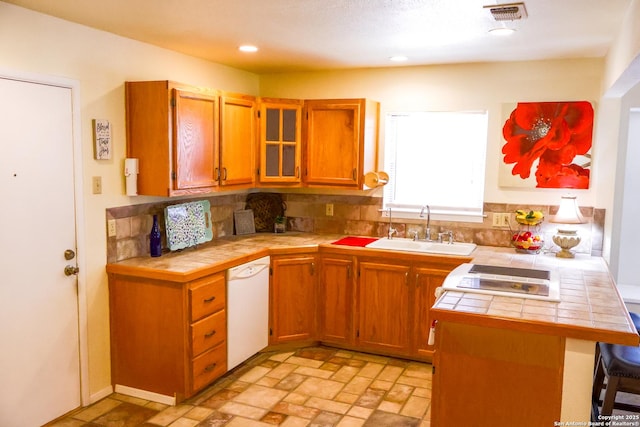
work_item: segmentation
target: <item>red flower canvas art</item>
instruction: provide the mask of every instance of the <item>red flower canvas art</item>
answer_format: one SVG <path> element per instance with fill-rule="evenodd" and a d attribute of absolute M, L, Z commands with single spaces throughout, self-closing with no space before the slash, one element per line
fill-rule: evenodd
<path fill-rule="evenodd" d="M 531 182 L 532 173 L 537 188 L 561 188 L 584 189 L 589 188 L 590 168 L 590 153 L 592 142 L 594 111 L 591 103 L 584 101 L 575 102 L 548 102 L 518 103 L 505 122 L 502 131 L 503 136 L 506 141 L 502 148 L 503 160 L 504 165 L 511 165 L 511 176 Z"/>

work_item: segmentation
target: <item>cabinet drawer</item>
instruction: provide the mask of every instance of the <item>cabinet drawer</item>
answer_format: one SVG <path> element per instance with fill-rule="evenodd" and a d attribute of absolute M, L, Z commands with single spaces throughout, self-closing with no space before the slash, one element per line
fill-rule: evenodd
<path fill-rule="evenodd" d="M 226 340 L 226 310 L 221 310 L 191 325 L 191 332 L 193 355 L 196 356 L 208 349 L 213 347 Z"/>
<path fill-rule="evenodd" d="M 193 359 L 192 367 L 193 389 L 195 392 L 207 385 L 226 372 L 226 341 L 216 347 Z"/>
<path fill-rule="evenodd" d="M 211 278 L 207 278 L 199 282 L 197 282 L 189 289 L 191 313 L 191 320 L 192 322 L 225 308 L 226 303 L 225 296 L 225 275 L 221 274 Z"/>

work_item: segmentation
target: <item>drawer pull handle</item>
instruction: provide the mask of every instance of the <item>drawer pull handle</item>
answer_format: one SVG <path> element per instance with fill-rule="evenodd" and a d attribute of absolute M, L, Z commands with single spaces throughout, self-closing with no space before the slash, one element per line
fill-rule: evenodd
<path fill-rule="evenodd" d="M 213 363 L 208 365 L 204 368 L 205 373 L 206 372 L 209 372 L 215 369 L 217 363 Z"/>
<path fill-rule="evenodd" d="M 203 302 L 205 303 L 209 303 L 215 300 L 215 296 L 212 296 L 212 297 L 204 299 Z"/>
<path fill-rule="evenodd" d="M 216 332 L 217 331 L 213 330 L 209 332 L 204 334 L 204 337 L 207 338 L 208 338 L 216 334 Z"/>

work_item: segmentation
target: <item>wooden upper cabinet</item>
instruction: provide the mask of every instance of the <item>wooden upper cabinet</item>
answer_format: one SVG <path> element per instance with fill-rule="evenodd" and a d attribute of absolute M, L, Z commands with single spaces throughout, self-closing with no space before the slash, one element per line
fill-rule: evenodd
<path fill-rule="evenodd" d="M 296 185 L 301 183 L 301 154 L 302 132 L 301 122 L 303 101 L 295 100 L 268 98 L 260 99 L 259 132 L 260 171 L 259 178 L 261 184 L 274 184 Z"/>
<path fill-rule="evenodd" d="M 201 89 L 167 81 L 150 81 L 148 82 L 125 82 L 127 134 L 127 157 L 139 159 L 138 193 L 142 195 L 172 196 L 213 192 L 217 185 L 216 169 L 218 162 L 219 137 L 218 132 L 219 108 L 217 91 Z"/>
<path fill-rule="evenodd" d="M 210 189 L 218 185 L 217 177 L 218 141 L 218 134 L 217 119 L 218 113 L 218 101 L 217 97 L 177 89 L 173 89 L 172 103 L 176 105 L 173 109 L 174 134 L 173 138 L 174 166 L 175 183 L 174 190 Z"/>
<path fill-rule="evenodd" d="M 306 100 L 304 106 L 304 114 L 305 122 L 303 138 L 305 145 L 303 182 L 309 186 L 325 186 L 360 189 L 364 187 L 364 173 L 376 170 L 378 137 L 379 103 L 364 99 L 335 99 L 331 100 Z"/>
<path fill-rule="evenodd" d="M 221 107 L 220 118 L 220 185 L 225 186 L 251 186 L 255 183 L 256 171 L 255 153 L 256 149 L 256 127 L 257 105 L 255 97 L 246 95 L 225 93 L 220 98 Z"/>

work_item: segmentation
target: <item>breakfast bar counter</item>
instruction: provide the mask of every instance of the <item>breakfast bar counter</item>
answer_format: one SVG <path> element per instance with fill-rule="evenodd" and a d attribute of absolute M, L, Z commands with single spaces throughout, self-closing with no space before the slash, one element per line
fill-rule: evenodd
<path fill-rule="evenodd" d="M 554 271 L 559 277 L 560 302 L 447 290 L 439 296 L 431 310 L 431 317 L 437 321 L 435 340 L 432 415 L 432 427 L 453 426 L 468 420 L 459 409 L 466 406 L 464 413 L 473 413 L 476 426 L 504 426 L 589 425 L 592 401 L 592 387 L 596 342 L 638 346 L 639 336 L 603 259 L 579 254 L 573 259 L 557 258 L 552 254 L 518 254 L 513 249 L 479 247 L 473 254 L 473 263 L 479 264 Z"/>

